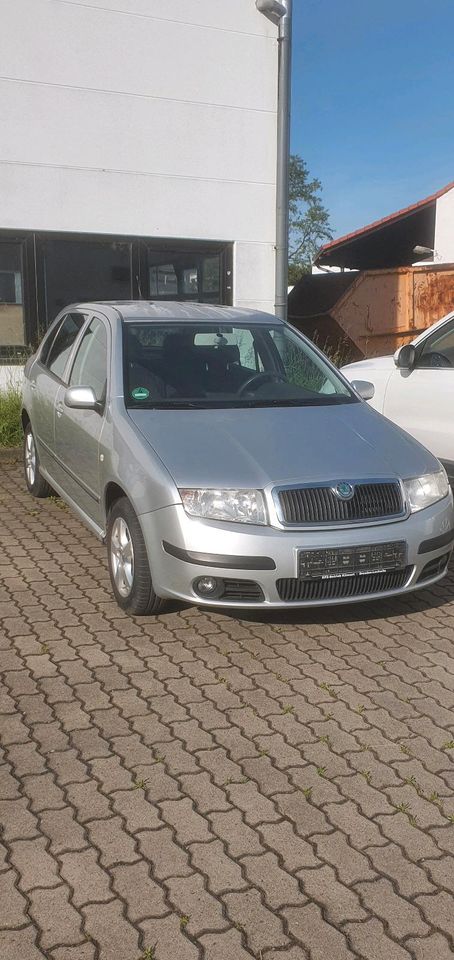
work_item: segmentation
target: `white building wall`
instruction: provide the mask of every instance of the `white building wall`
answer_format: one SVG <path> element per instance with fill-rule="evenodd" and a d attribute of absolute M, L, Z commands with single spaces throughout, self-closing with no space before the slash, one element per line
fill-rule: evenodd
<path fill-rule="evenodd" d="M 235 242 L 235 304 L 274 308 L 275 188 L 277 64 L 276 28 L 256 10 L 255 0 L 97 0 L 96 6 L 87 0 L 16 0 L 3 6 L 0 55 L 0 229 L 9 229 L 140 235 L 171 238 L 187 238 Z"/>
<path fill-rule="evenodd" d="M 434 241 L 435 255 L 436 262 L 447 263 L 454 263 L 454 187 L 436 201 L 435 237 Z"/>

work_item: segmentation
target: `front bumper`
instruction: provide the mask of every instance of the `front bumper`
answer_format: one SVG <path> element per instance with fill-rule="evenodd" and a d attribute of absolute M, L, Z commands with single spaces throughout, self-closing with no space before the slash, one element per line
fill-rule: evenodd
<path fill-rule="evenodd" d="M 280 608 L 327 605 L 388 597 L 424 588 L 441 579 L 445 572 L 445 566 L 422 582 L 417 583 L 429 563 L 449 554 L 453 546 L 454 515 L 452 495 L 403 520 L 379 524 L 293 530 L 208 521 L 189 517 L 181 505 L 175 505 L 140 516 L 151 569 L 154 588 L 158 596 L 182 600 L 192 604 L 223 607 Z M 303 549 L 343 548 L 401 541 L 408 543 L 407 574 L 402 585 L 397 588 L 320 600 L 282 600 L 276 582 L 298 578 L 298 550 Z M 203 598 L 195 592 L 193 584 L 199 577 L 208 577 L 252 581 L 260 587 L 263 598 L 257 602 Z"/>

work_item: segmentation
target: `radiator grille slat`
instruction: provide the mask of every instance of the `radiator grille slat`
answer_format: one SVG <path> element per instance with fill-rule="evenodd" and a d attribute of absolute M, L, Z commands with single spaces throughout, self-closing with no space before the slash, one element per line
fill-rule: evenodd
<path fill-rule="evenodd" d="M 286 524 L 311 524 L 344 522 L 361 522 L 402 516 L 404 507 L 399 481 L 385 481 L 373 483 L 353 483 L 354 493 L 350 500 L 345 500 L 337 496 L 330 486 L 299 487 L 278 490 L 278 496 L 283 519 Z"/>
<path fill-rule="evenodd" d="M 287 602 L 304 601 L 318 601 L 360 597 L 365 595 L 395 590 L 404 586 L 411 574 L 412 566 L 400 570 L 372 573 L 365 575 L 355 575 L 351 577 L 318 580 L 278 579 L 276 584 L 280 599 Z"/>

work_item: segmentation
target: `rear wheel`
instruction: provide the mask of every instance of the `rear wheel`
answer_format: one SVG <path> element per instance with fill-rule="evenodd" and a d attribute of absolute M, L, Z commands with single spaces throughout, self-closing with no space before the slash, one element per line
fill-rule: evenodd
<path fill-rule="evenodd" d="M 43 498 L 47 497 L 52 493 L 52 489 L 48 483 L 41 474 L 39 464 L 39 457 L 30 422 L 25 428 L 24 441 L 24 474 L 27 487 L 30 493 L 37 498 Z"/>
<path fill-rule="evenodd" d="M 115 502 L 110 512 L 107 530 L 107 544 L 109 569 L 113 592 L 120 607 L 132 615 L 141 616 L 161 613 L 165 609 L 166 601 L 155 594 L 143 534 L 135 511 L 127 498 L 123 497 Z"/>

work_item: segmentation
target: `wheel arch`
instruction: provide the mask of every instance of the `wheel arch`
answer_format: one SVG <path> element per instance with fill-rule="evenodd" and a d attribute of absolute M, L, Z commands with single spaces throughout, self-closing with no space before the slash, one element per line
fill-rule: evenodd
<path fill-rule="evenodd" d="M 25 433 L 26 426 L 31 422 L 27 411 L 26 408 L 22 408 L 21 415 L 21 420 L 22 428 Z"/>
<path fill-rule="evenodd" d="M 107 519 L 112 508 L 117 501 L 125 496 L 129 500 L 128 496 L 124 489 L 117 483 L 111 480 L 106 486 L 104 493 L 104 506 L 106 519 Z"/>

